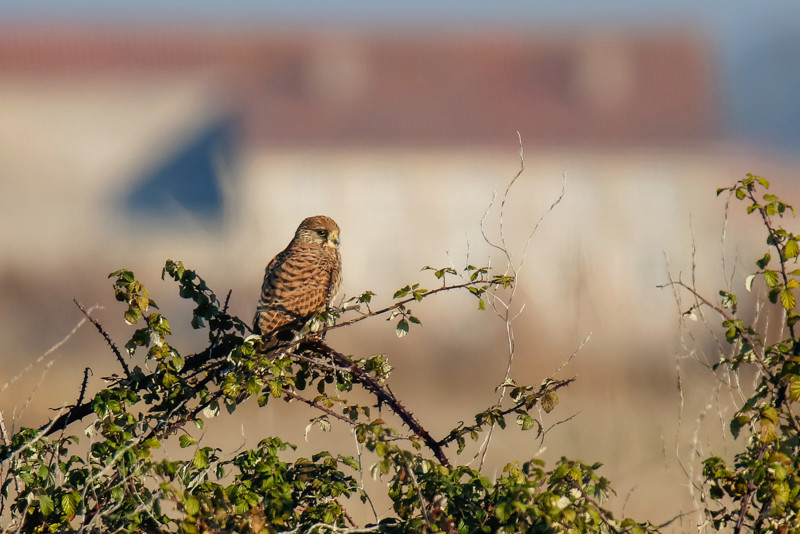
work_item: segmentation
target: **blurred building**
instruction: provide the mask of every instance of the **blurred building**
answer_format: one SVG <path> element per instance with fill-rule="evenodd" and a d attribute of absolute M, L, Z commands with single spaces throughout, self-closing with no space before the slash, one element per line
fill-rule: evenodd
<path fill-rule="evenodd" d="M 5 153 L 0 155 L 9 220 L 22 220 L 29 209 L 25 197 L 43 207 L 49 200 L 56 205 L 43 210 L 25 232 L 43 231 L 54 247 L 73 249 L 72 227 L 54 221 L 76 218 L 67 190 L 72 190 L 91 215 L 81 226 L 107 231 L 107 220 L 122 221 L 126 228 L 144 221 L 190 216 L 189 223 L 219 228 L 235 214 L 279 213 L 293 221 L 302 214 L 284 213 L 285 201 L 269 190 L 288 196 L 305 180 L 303 167 L 312 153 L 360 154 L 366 151 L 403 151 L 406 156 L 445 150 L 462 161 L 476 151 L 515 154 L 519 131 L 527 151 L 566 147 L 628 153 L 653 148 L 677 150 L 707 146 L 719 136 L 713 77 L 708 50 L 702 39 L 686 32 L 573 33 L 453 32 L 444 34 L 313 31 L 292 32 L 40 27 L 8 27 L 0 36 L 0 95 Z M 269 178 L 260 163 L 265 156 L 299 155 L 300 169 L 281 168 L 282 176 Z M 349 191 L 388 187 L 393 178 L 375 175 L 365 184 L 352 184 Z M 13 234 L 2 245 L 5 250 L 30 251 L 29 242 Z M 421 180 L 446 185 L 450 180 L 440 168 L 435 176 L 423 176 Z M 407 186 L 426 171 L 420 168 L 400 178 Z M 338 171 L 329 168 L 327 176 L 314 177 L 329 185 Z M 246 206 L 255 197 L 261 206 Z M 337 185 L 352 180 L 339 176 Z M 260 226 L 273 226 L 269 217 Z"/>
<path fill-rule="evenodd" d="M 663 31 L 651 33 L 525 34 L 496 31 L 431 34 L 324 32 L 249 32 L 30 28 L 9 29 L 0 36 L 0 68 L 5 76 L 46 76 L 80 80 L 105 77 L 199 76 L 213 91 L 215 103 L 240 121 L 245 141 L 266 148 L 281 146 L 412 146 L 507 145 L 509 123 L 524 131 L 529 142 L 573 145 L 577 143 L 687 144 L 710 138 L 716 131 L 716 113 L 708 51 L 702 39 L 689 33 Z"/>

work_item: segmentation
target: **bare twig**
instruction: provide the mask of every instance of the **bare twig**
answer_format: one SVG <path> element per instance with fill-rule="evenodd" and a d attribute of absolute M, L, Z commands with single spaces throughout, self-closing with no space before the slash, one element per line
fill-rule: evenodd
<path fill-rule="evenodd" d="M 747 489 L 745 493 L 740 499 L 740 504 L 739 508 L 737 522 L 733 531 L 734 534 L 738 534 L 741 532 L 744 525 L 751 502 L 751 499 L 756 489 L 754 478 L 750 478 L 747 485 Z M 756 462 L 760 462 L 764 458 L 765 454 L 770 447 L 770 443 L 763 443 L 756 458 Z"/>
<path fill-rule="evenodd" d="M 495 292 L 491 294 L 491 304 L 494 311 L 505 324 L 508 345 L 507 350 L 507 367 L 502 384 L 509 383 L 515 352 L 515 336 L 512 324 L 525 308 L 524 303 L 516 313 L 512 313 L 512 304 L 519 282 L 519 278 L 526 260 L 528 251 L 534 236 L 543 221 L 564 198 L 566 185 L 566 172 L 564 176 L 561 192 L 535 223 L 522 249 L 522 254 L 519 263 L 515 264 L 506 240 L 504 225 L 506 204 L 510 191 L 525 170 L 524 149 L 521 136 L 518 131 L 520 167 L 517 172 L 507 185 L 500 203 L 499 216 L 499 243 L 489 238 L 486 231 L 486 221 L 497 200 L 497 193 L 494 194 L 480 222 L 481 233 L 484 240 L 489 246 L 501 252 L 506 260 L 506 273 L 511 272 L 515 282 L 507 299 L 503 299 Z M 479 465 L 483 466 L 494 431 L 495 427 L 493 424 L 473 460 L 480 457 Z M 496 405 L 501 405 L 506 395 L 507 387 L 501 386 Z"/>
<path fill-rule="evenodd" d="M 481 232 L 485 242 L 492 247 L 504 254 L 507 260 L 509 266 L 514 266 L 511 258 L 510 253 L 505 241 L 504 226 L 504 209 L 508 194 L 511 188 L 524 171 L 525 167 L 524 152 L 524 148 L 520 132 L 517 133 L 519 144 L 519 148 L 520 168 L 506 187 L 503 198 L 500 205 L 499 226 L 500 232 L 500 245 L 494 242 L 486 235 L 485 222 L 489 213 L 494 206 L 496 201 L 496 193 L 492 198 L 481 220 L 480 224 Z"/>
<path fill-rule="evenodd" d="M 9 441 L 2 414 L 3 413 L 0 409 L 0 441 L 4 444 L 8 443 Z"/>
<path fill-rule="evenodd" d="M 551 204 L 545 212 L 540 216 L 529 235 L 522 252 L 522 258 L 518 266 L 521 268 L 525 261 L 528 252 L 530 248 L 530 244 L 536 232 L 546 217 L 555 210 L 559 203 L 560 204 L 564 197 L 566 192 L 567 175 L 565 171 L 563 175 L 562 185 L 561 190 L 558 196 Z"/>
<path fill-rule="evenodd" d="M 429 532 L 432 528 L 432 524 L 430 516 L 429 506 L 422 493 L 412 468 L 408 464 L 402 455 L 398 455 L 398 458 L 405 468 L 406 473 L 409 477 L 416 492 L 419 500 L 419 504 L 423 514 L 423 519 Z"/>
<path fill-rule="evenodd" d="M 545 437 L 549 432 L 558 426 L 573 420 L 574 418 L 578 416 L 580 412 L 577 412 L 565 418 L 555 422 L 551 424 L 548 428 L 541 431 L 540 446 L 543 446 Z"/>
<path fill-rule="evenodd" d="M 11 385 L 20 379 L 36 365 L 37 365 L 48 356 L 56 351 L 74 336 L 77 331 L 85 324 L 86 319 L 81 319 L 66 336 L 46 351 L 34 361 L 27 366 L 3 385 L 0 389 L 0 394 Z M 90 312 L 98 307 L 94 307 L 89 310 Z"/>
<path fill-rule="evenodd" d="M 19 448 L 15 450 L 9 451 L 5 458 L 0 457 L 0 462 L 4 461 L 15 456 L 31 447 L 41 439 L 50 434 L 53 423 L 51 420 L 51 423 L 37 434 L 35 438 L 25 443 Z"/>
<path fill-rule="evenodd" d="M 379 518 L 371 498 L 364 488 L 364 474 L 362 456 L 362 449 L 355 432 L 353 434 L 357 454 L 359 477 L 359 488 L 366 499 L 371 509 L 375 523 L 379 523 Z"/>
<path fill-rule="evenodd" d="M 559 366 L 556 371 L 552 373 L 551 378 L 557 376 L 559 372 L 567 366 L 578 354 L 583 348 L 591 339 L 592 333 L 590 332 L 584 339 L 570 356 L 563 362 Z"/>

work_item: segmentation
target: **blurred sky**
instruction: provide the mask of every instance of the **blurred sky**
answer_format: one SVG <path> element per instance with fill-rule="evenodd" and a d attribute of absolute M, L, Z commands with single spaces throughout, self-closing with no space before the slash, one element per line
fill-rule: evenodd
<path fill-rule="evenodd" d="M 564 31 L 585 26 L 605 27 L 611 30 L 662 25 L 685 28 L 703 34 L 712 46 L 721 87 L 719 105 L 727 135 L 760 145 L 777 147 L 800 156 L 800 2 L 785 0 L 754 2 L 747 0 L 675 0 L 668 2 L 642 2 L 638 0 L 578 0 L 567 2 L 532 2 L 528 0 L 508 0 L 501 2 L 450 0 L 407 0 L 402 2 L 295 0 L 234 0 L 223 2 L 208 0 L 142 0 L 123 2 L 108 2 L 104 0 L 76 0 L 60 2 L 45 0 L 12 1 L 0 0 L 0 24 L 139 24 L 177 27 L 182 25 L 282 27 L 298 25 L 374 28 L 388 27 L 413 30 L 462 29 L 466 27 L 507 27 L 516 29 Z"/>
<path fill-rule="evenodd" d="M 272 0 L 233 0 L 225 2 L 210 0 L 139 0 L 135 2 L 109 2 L 102 0 L 74 0 L 62 2 L 47 0 L 29 0 L 25 2 L 13 2 L 2 0 L 3 15 L 14 18 L 67 17 L 77 20 L 162 20 L 167 17 L 173 22 L 195 21 L 272 22 L 279 19 L 298 22 L 406 24 L 501 23 L 527 24 L 535 23 L 594 22 L 620 23 L 669 17 L 679 20 L 699 19 L 703 22 L 721 28 L 738 20 L 758 24 L 762 18 L 792 25 L 785 15 L 800 13 L 797 2 L 786 0 L 758 3 L 742 0 L 709 1 L 675 0 L 668 2 L 642 2 L 638 0 L 577 0 L 569 2 L 532 2 L 528 0 L 508 0 L 501 2 L 450 0 L 408 0 L 401 2 L 381 2 L 358 0 L 323 1 L 319 0 L 296 0 L 291 2 Z"/>

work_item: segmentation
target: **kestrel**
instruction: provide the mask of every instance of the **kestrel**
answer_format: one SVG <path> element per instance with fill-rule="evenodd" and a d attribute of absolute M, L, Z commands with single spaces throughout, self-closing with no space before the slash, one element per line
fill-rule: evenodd
<path fill-rule="evenodd" d="M 291 340 L 314 315 L 326 309 L 337 292 L 341 282 L 341 258 L 339 250 L 339 228 L 335 221 L 326 216 L 319 215 L 303 219 L 288 246 L 268 263 L 254 320 L 254 331 L 266 339 L 273 336 L 286 341 Z"/>

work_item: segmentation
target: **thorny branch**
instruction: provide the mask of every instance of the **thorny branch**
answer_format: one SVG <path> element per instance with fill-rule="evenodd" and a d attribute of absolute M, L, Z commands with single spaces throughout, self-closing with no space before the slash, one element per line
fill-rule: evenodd
<path fill-rule="evenodd" d="M 76 402 L 76 406 L 82 404 L 85 396 L 89 376 L 91 372 L 91 368 L 87 367 L 84 370 L 84 376 L 78 398 Z"/>
<path fill-rule="evenodd" d="M 376 397 L 379 403 L 388 406 L 411 429 L 414 434 L 419 436 L 441 464 L 450 466 L 449 461 L 438 443 L 410 412 L 403 406 L 393 393 L 381 385 L 365 371 L 341 353 L 318 341 L 308 340 L 301 343 L 295 352 L 301 354 L 307 351 L 321 355 L 333 361 L 338 368 L 351 373 L 356 381 Z M 93 413 L 92 401 L 90 400 L 71 407 L 66 411 L 40 428 L 41 435 L 46 436 L 65 428 L 70 424 L 83 419 Z M 223 394 L 219 391 L 211 395 L 208 400 L 195 408 L 185 417 L 171 425 L 150 431 L 155 436 L 159 436 L 169 434 L 198 414 L 208 405 Z M 183 372 L 188 372 L 209 361 L 213 356 L 220 357 L 225 354 L 223 347 L 215 347 L 188 357 Z M 206 376 L 195 387 L 201 387 L 210 382 L 214 375 L 214 370 L 209 370 Z M 116 385 L 129 387 L 135 384 L 125 379 L 119 379 Z M 288 393 L 287 396 L 306 402 L 304 398 Z M 348 419 L 331 411 L 335 417 L 344 420 Z M 136 384 L 140 389 L 145 384 Z M 318 405 L 314 407 L 321 409 L 323 407 Z M 0 458 L 1 462 L 7 458 Z M 330 411 L 322 410 L 326 413 Z"/>
<path fill-rule="evenodd" d="M 64 429 L 70 424 L 83 419 L 93 413 L 92 401 L 91 399 L 84 402 L 70 407 L 68 411 L 49 421 L 45 424 L 39 427 L 39 432 L 46 436 Z M 186 363 L 182 371 L 186 374 L 199 368 L 210 361 L 224 356 L 231 347 L 216 345 L 186 358 Z M 127 379 L 118 379 L 114 384 L 115 386 L 126 387 L 136 387 L 138 392 L 143 385 Z M 1 462 L 6 458 L 0 458 Z"/>
<path fill-rule="evenodd" d="M 122 356 L 119 350 L 101 324 L 94 318 L 90 314 L 83 304 L 76 299 L 78 298 L 72 300 L 84 315 L 96 328 L 110 347 L 124 371 L 126 376 L 130 379 L 131 375 L 130 370 Z"/>
<path fill-rule="evenodd" d="M 387 405 L 415 434 L 421 437 L 426 446 L 430 449 L 441 464 L 445 466 L 451 466 L 441 446 L 430 434 L 387 388 L 383 387 L 365 371 L 353 363 L 349 358 L 321 342 L 312 340 L 300 343 L 299 350 L 309 350 L 332 358 L 337 365 L 348 368 L 355 380 L 376 397 L 379 403 Z"/>

